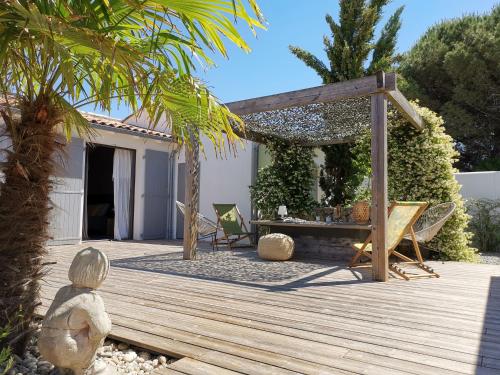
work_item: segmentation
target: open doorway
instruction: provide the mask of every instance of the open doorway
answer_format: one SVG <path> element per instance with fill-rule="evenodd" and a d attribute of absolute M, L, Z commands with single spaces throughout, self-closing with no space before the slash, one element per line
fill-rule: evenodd
<path fill-rule="evenodd" d="M 134 176 L 135 172 L 135 152 L 133 151 L 98 145 L 88 145 L 87 150 L 87 170 L 83 234 L 83 239 L 127 239 L 132 238 Z"/>

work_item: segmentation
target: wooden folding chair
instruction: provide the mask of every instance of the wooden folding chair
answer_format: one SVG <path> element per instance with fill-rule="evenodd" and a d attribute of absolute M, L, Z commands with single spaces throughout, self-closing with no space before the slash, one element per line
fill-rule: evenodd
<path fill-rule="evenodd" d="M 250 244 L 252 244 L 251 238 L 255 233 L 249 232 L 242 216 L 236 204 L 212 204 L 216 213 L 218 228 L 225 234 L 220 238 L 215 238 L 215 245 L 218 249 L 218 245 L 227 245 L 232 251 L 233 244 L 247 238 L 250 240 Z"/>
<path fill-rule="evenodd" d="M 389 269 L 407 280 L 419 277 L 440 277 L 429 266 L 425 265 L 413 228 L 413 226 L 428 206 L 427 202 L 408 202 L 394 201 L 389 208 L 387 246 L 388 257 L 394 256 L 402 260 L 396 263 L 394 262 L 389 264 Z M 356 267 L 369 265 L 369 262 L 360 262 L 361 257 L 365 257 L 371 260 L 372 246 L 370 234 L 364 243 L 356 243 L 351 246 L 356 253 L 350 263 L 349 267 Z M 408 235 L 410 236 L 417 259 L 415 260 L 395 250 L 403 238 Z M 414 265 L 426 272 L 428 274 L 410 275 L 398 265 L 403 264 L 407 264 Z"/>

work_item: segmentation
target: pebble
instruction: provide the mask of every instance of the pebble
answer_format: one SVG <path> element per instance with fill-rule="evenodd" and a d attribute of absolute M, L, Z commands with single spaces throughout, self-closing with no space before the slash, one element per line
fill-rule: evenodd
<path fill-rule="evenodd" d="M 123 360 L 126 362 L 132 362 L 137 358 L 137 354 L 133 351 L 128 351 L 130 352 L 125 353 L 123 357 Z"/>
<path fill-rule="evenodd" d="M 157 367 L 166 365 L 168 361 L 166 357 L 162 355 L 158 356 L 142 350 L 138 351 L 133 350 L 128 344 L 114 342 L 110 340 L 106 340 L 103 346 L 98 351 L 97 356 L 97 360 L 105 361 L 106 363 L 115 368 L 117 374 L 138 375 L 150 375 Z M 22 358 L 15 356 L 14 358 L 16 363 L 13 368 L 6 373 L 6 375 L 50 375 L 54 373 L 54 366 L 49 362 L 42 359 L 39 354 L 36 344 L 36 337 L 34 337 L 26 352 Z"/>
<path fill-rule="evenodd" d="M 480 254 L 480 263 L 487 264 L 500 264 L 500 253 L 484 253 Z"/>
<path fill-rule="evenodd" d="M 139 357 L 145 360 L 146 361 L 150 360 L 151 359 L 151 355 L 147 352 L 142 351 L 142 352 L 139 353 Z"/>
<path fill-rule="evenodd" d="M 119 351 L 120 350 L 121 351 L 129 349 L 129 345 L 124 343 L 119 343 L 117 347 Z"/>
<path fill-rule="evenodd" d="M 165 365 L 167 362 L 167 358 L 164 356 L 160 356 L 159 355 L 158 360 L 161 365 Z"/>

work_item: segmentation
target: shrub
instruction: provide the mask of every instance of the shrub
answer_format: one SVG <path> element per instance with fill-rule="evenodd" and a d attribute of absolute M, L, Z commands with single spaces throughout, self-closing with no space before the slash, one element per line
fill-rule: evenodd
<path fill-rule="evenodd" d="M 456 211 L 428 246 L 441 250 L 442 255 L 445 259 L 461 261 L 477 261 L 476 250 L 470 246 L 472 234 L 466 231 L 470 217 L 466 214 L 462 198 L 459 193 L 459 186 L 454 177 L 455 170 L 452 165 L 458 157 L 452 138 L 445 133 L 442 119 L 429 109 L 412 104 L 424 120 L 424 129 L 421 133 L 408 124 L 399 112 L 393 109 L 388 112 L 388 194 L 390 200 L 404 200 L 427 201 L 432 205 L 453 201 L 456 205 Z M 368 133 L 359 139 L 356 146 L 356 153 L 360 160 L 367 160 L 370 150 L 370 134 Z"/>
<path fill-rule="evenodd" d="M 271 164 L 260 169 L 254 186 L 250 186 L 251 199 L 254 205 L 260 212 L 263 218 L 270 219 L 276 218 L 278 205 L 286 205 L 290 216 L 309 217 L 317 203 L 311 195 L 311 188 L 314 181 L 314 153 L 312 149 L 294 144 L 289 144 L 280 140 L 273 139 L 267 142 L 266 146 L 271 156 Z"/>
<path fill-rule="evenodd" d="M 473 241 L 474 245 L 482 252 L 500 251 L 500 200 L 478 199 L 480 200 L 472 200 L 468 202 L 467 207 L 471 217 L 469 227 L 474 234 Z"/>

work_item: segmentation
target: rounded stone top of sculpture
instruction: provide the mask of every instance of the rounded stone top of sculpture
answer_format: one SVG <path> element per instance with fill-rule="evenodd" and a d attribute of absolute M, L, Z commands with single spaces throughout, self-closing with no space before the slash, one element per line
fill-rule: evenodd
<path fill-rule="evenodd" d="M 108 275 L 110 265 L 107 257 L 104 253 L 97 249 L 90 247 L 78 252 L 72 262 L 68 274 L 69 279 L 74 286 L 86 288 L 97 289 L 101 285 Z"/>

